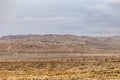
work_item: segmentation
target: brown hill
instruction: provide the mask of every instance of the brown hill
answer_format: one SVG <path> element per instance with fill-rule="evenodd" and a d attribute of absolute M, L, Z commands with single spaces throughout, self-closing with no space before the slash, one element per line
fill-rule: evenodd
<path fill-rule="evenodd" d="M 115 37 L 91 37 L 83 36 L 65 35 L 17 35 L 13 36 L 5 36 L 1 38 L 0 39 L 0 61 L 36 61 L 48 61 L 69 60 L 85 60 L 89 61 L 92 60 L 97 61 L 106 60 L 119 61 L 120 59 L 119 55 L 120 51 L 120 39 Z"/>
<path fill-rule="evenodd" d="M 15 35 L 17 36 L 10 36 L 2 37 L 0 40 L 0 52 L 6 52 L 10 51 L 19 52 L 37 52 L 39 53 L 44 52 L 48 52 L 57 53 L 55 52 L 64 53 L 68 52 L 71 53 L 97 53 L 95 54 L 100 53 L 120 53 L 120 39 L 115 37 L 106 37 L 102 38 L 104 37 L 99 38 L 95 37 L 77 36 L 69 35 L 22 35 L 24 36 L 20 35 Z"/>

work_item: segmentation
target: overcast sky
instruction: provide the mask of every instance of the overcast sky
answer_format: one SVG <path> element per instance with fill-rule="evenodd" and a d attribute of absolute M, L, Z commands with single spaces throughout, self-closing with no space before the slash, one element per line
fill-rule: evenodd
<path fill-rule="evenodd" d="M 29 34 L 63 34 L 82 35 L 101 36 L 107 36 L 116 35 L 120 35 L 120 0 L 0 0 L 0 36 L 7 35 Z"/>

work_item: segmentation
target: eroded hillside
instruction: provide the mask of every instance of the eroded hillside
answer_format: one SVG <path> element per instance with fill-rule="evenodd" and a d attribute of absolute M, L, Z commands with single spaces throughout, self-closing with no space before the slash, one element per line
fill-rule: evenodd
<path fill-rule="evenodd" d="M 84 53 L 112 53 L 116 52 L 114 53 L 119 53 L 120 51 L 120 39 L 108 38 L 102 38 L 88 37 L 82 36 L 84 37 L 76 36 L 67 36 L 63 35 L 59 36 L 50 35 L 52 36 L 47 35 L 49 36 L 37 36 L 33 37 L 35 36 L 29 37 L 31 36 L 27 37 L 18 38 L 16 37 L 17 38 L 1 39 L 0 42 L 0 51 L 19 51 L 17 52 L 22 51 L 29 52 L 33 51 L 44 52 L 61 52 L 61 53 L 65 52 L 69 52 Z"/>

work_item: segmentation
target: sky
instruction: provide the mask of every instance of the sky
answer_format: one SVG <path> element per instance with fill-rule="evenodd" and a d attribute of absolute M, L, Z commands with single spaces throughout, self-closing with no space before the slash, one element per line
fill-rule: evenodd
<path fill-rule="evenodd" d="M 10 35 L 29 34 L 66 34 L 88 36 L 109 36 L 120 35 L 120 0 L 0 0 L 0 36 Z"/>

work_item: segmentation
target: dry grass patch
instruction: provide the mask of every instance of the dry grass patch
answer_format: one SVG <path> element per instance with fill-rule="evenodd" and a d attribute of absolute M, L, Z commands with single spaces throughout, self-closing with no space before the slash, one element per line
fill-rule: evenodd
<path fill-rule="evenodd" d="M 0 62 L 0 79 L 17 80 L 35 80 L 33 79 L 40 80 L 119 80 L 120 78 L 120 63 L 118 62 L 83 62 L 85 63 L 81 62 Z"/>

